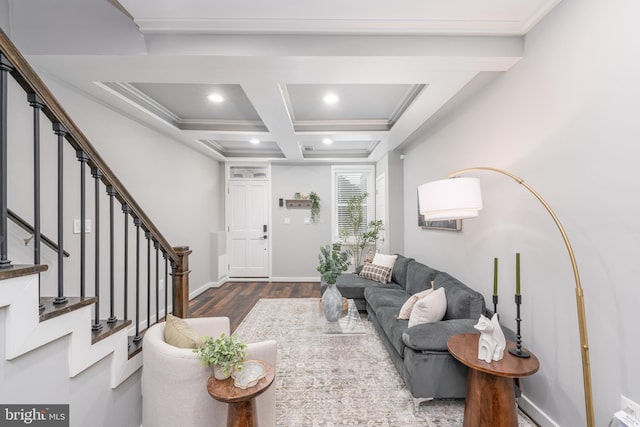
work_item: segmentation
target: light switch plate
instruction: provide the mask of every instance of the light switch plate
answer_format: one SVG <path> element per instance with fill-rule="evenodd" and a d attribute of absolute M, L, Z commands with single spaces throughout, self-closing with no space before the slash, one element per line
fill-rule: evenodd
<path fill-rule="evenodd" d="M 73 227 L 74 225 L 73 232 L 75 234 L 80 234 L 81 230 L 81 220 L 79 219 L 74 219 Z M 90 233 L 91 231 L 91 220 L 86 218 L 85 223 L 85 233 Z"/>

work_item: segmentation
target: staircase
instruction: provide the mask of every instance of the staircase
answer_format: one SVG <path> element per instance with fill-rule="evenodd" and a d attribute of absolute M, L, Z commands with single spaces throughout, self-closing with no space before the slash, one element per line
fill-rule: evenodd
<path fill-rule="evenodd" d="M 180 317 L 187 317 L 189 281 L 188 247 L 172 247 L 106 164 L 6 35 L 0 30 L 0 351 L 0 366 L 0 404 L 70 404 L 70 425 L 141 425 L 141 399 L 139 378 L 127 382 L 142 366 L 142 339 L 145 329 L 172 313 Z M 72 223 L 78 200 L 80 210 L 78 230 L 64 228 Z M 109 389 L 96 389 L 95 382 L 108 376 Z M 81 243 L 75 251 L 66 241 L 79 238 Z M 43 191 L 43 184 L 53 187 L 54 180 L 57 192 Z M 25 393 L 9 387 L 16 384 L 27 387 Z M 103 411 L 118 412 L 113 415 L 100 417 Z M 32 125 L 22 126 L 30 118 Z M 41 121 L 51 125 L 41 127 Z M 24 183 L 30 184 L 27 192 Z"/>
<path fill-rule="evenodd" d="M 12 360 L 64 336 L 69 336 L 68 354 L 69 358 L 69 377 L 74 377 L 105 357 L 111 355 L 111 387 L 115 388 L 119 385 L 142 365 L 142 358 L 139 350 L 131 359 L 129 355 L 127 330 L 121 327 L 115 328 L 108 336 L 92 337 L 91 325 L 92 317 L 91 304 L 95 302 L 95 297 L 79 301 L 70 302 L 67 312 L 55 315 L 42 322 L 39 310 L 38 273 L 46 270 L 46 266 L 13 266 L 14 277 L 0 281 L 0 307 L 6 310 L 5 321 L 5 360 Z M 7 272 L 3 270 L 0 277 Z"/>

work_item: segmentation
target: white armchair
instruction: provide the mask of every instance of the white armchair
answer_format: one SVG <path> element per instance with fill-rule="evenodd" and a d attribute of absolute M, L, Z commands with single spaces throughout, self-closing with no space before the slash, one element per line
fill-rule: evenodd
<path fill-rule="evenodd" d="M 194 427 L 223 427 L 227 425 L 227 415 L 228 405 L 215 400 L 207 393 L 207 381 L 213 369 L 202 365 L 197 354 L 190 349 L 179 348 L 167 344 L 164 339 L 165 322 L 153 325 L 144 335 L 143 346 L 143 369 L 142 378 L 143 400 L 143 427 L 185 426 Z M 230 326 L 228 317 L 212 317 L 210 318 L 194 318 L 184 319 L 198 336 L 219 336 L 223 333 L 230 335 Z M 256 399 L 257 416 L 261 427 L 275 427 L 275 384 Z M 257 343 L 248 344 L 248 359 L 261 359 L 276 368 L 276 341 L 270 340 Z"/>

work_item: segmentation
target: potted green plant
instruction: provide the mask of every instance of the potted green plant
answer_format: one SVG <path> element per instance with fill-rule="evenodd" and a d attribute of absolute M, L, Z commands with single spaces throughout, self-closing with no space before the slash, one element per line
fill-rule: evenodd
<path fill-rule="evenodd" d="M 234 370 L 241 370 L 242 363 L 247 354 L 247 344 L 232 336 L 228 336 L 223 333 L 218 339 L 209 336 L 203 337 L 201 343 L 198 348 L 194 349 L 193 352 L 197 353 L 203 365 L 208 366 L 214 365 L 214 376 L 218 379 L 225 379 L 229 377 Z"/>
<path fill-rule="evenodd" d="M 319 218 L 320 210 L 320 197 L 314 192 L 309 193 L 309 198 L 312 202 L 311 211 L 311 219 L 313 223 L 317 223 L 317 222 Z"/>
<path fill-rule="evenodd" d="M 341 244 L 337 242 L 331 245 L 327 245 L 320 248 L 319 263 L 317 270 L 328 285 L 322 297 L 323 312 L 328 321 L 337 321 L 342 310 L 342 296 L 336 285 L 337 277 L 348 269 L 350 264 L 347 253 L 341 250 Z"/>

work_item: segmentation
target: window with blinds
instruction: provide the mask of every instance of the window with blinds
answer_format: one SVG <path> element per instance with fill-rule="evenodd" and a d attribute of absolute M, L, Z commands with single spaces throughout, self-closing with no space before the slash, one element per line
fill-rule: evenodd
<path fill-rule="evenodd" d="M 362 203 L 362 226 L 360 232 L 365 232 L 368 222 L 375 219 L 374 172 L 374 167 L 370 165 L 363 166 L 332 166 L 333 193 L 332 202 L 332 217 L 333 241 L 339 240 L 345 230 L 353 231 L 348 229 L 349 222 L 347 220 L 347 207 L 349 200 L 364 193 L 368 193 L 368 197 L 365 198 Z"/>

